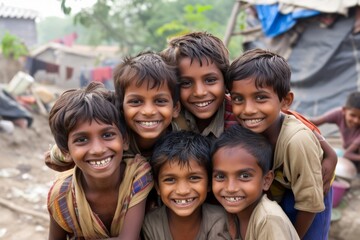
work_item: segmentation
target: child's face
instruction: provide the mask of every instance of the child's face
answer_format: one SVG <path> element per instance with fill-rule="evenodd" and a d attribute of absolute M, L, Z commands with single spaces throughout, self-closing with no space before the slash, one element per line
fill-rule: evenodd
<path fill-rule="evenodd" d="M 180 98 L 182 105 L 198 119 L 209 119 L 214 116 L 217 111 L 223 102 L 225 94 L 225 89 L 224 78 L 220 70 L 215 63 L 209 63 L 208 65 L 206 58 L 202 59 L 202 67 L 197 59 L 191 63 L 191 58 L 183 58 L 179 61 L 180 81 Z"/>
<path fill-rule="evenodd" d="M 82 171 L 85 176 L 89 176 L 96 179 L 105 178 L 114 178 L 116 174 L 119 174 L 119 168 L 123 153 L 123 149 L 125 146 L 122 135 L 118 128 L 115 124 L 110 125 L 93 120 L 91 123 L 87 121 L 82 121 L 78 122 L 73 130 L 69 133 L 68 142 L 69 153 L 75 163 Z"/>
<path fill-rule="evenodd" d="M 163 85 L 159 88 L 148 89 L 147 84 L 149 82 L 145 82 L 140 86 L 136 86 L 134 80 L 125 90 L 123 106 L 123 110 L 126 123 L 130 129 L 134 132 L 138 140 L 140 141 L 156 140 L 163 134 L 171 123 L 173 117 L 177 117 L 179 113 L 179 102 L 174 106 L 171 93 L 167 85 Z"/>
<path fill-rule="evenodd" d="M 360 127 L 360 109 L 352 108 L 343 108 L 343 112 L 345 116 L 345 118 L 346 124 L 348 128 L 355 128 L 355 129 Z"/>
<path fill-rule="evenodd" d="M 190 160 L 189 168 L 186 166 L 181 166 L 175 162 L 166 162 L 160 169 L 158 179 L 158 185 L 156 185 L 157 192 L 160 196 L 162 201 L 170 210 L 170 214 L 174 214 L 181 217 L 188 217 L 199 213 L 200 207 L 206 199 L 208 188 L 208 177 L 206 169 L 198 164 L 195 160 Z"/>
<path fill-rule="evenodd" d="M 231 94 L 232 109 L 238 123 L 256 133 L 262 133 L 271 130 L 280 116 L 280 111 L 286 105 L 284 100 L 280 101 L 279 100 L 278 96 L 271 87 L 265 86 L 267 87 L 256 88 L 254 79 L 251 78 L 233 82 Z"/>
<path fill-rule="evenodd" d="M 257 159 L 253 155 L 249 154 L 247 150 L 241 147 L 232 147 L 230 148 L 224 147 L 219 149 L 213 156 L 212 160 L 213 164 L 212 183 L 212 189 L 216 198 L 225 209 L 227 212 L 236 214 L 239 213 L 246 213 L 251 214 L 257 203 L 260 199 L 263 193 L 263 189 L 267 191 L 272 181 L 272 173 L 270 172 L 264 176 L 262 170 L 257 163 Z"/>

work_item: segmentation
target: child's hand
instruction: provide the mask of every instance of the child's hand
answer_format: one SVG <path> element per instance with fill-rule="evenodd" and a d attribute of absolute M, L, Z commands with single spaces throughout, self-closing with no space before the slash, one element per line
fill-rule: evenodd
<path fill-rule="evenodd" d="M 323 186 L 324 196 L 327 194 L 330 189 L 330 185 L 334 175 L 335 168 L 334 164 L 330 161 L 323 161 L 322 164 L 322 170 Z"/>
<path fill-rule="evenodd" d="M 68 170 L 74 167 L 74 162 L 69 162 L 68 165 L 61 166 L 53 163 L 53 160 L 52 162 L 50 151 L 48 151 L 44 153 L 44 157 L 45 163 L 48 167 L 56 171 L 61 172 Z"/>

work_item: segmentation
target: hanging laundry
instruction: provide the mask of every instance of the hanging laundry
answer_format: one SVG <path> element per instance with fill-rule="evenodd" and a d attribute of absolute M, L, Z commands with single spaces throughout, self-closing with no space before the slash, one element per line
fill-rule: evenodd
<path fill-rule="evenodd" d="M 92 81 L 96 81 L 103 82 L 112 78 L 112 68 L 108 66 L 104 67 L 98 67 L 93 69 L 91 74 L 92 76 Z"/>

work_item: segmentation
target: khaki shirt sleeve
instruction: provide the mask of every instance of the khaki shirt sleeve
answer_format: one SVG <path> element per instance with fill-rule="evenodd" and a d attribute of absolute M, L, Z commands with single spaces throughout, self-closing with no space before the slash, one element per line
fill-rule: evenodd
<path fill-rule="evenodd" d="M 268 216 L 259 228 L 258 231 L 258 236 L 253 239 L 270 240 L 275 240 L 273 239 L 282 240 L 295 240 L 299 239 L 299 238 L 295 230 L 296 229 L 290 228 L 288 227 L 288 223 L 284 221 L 281 217 L 277 216 Z"/>
<path fill-rule="evenodd" d="M 323 211 L 325 209 L 323 197 L 323 186 L 321 168 L 321 162 L 323 155 L 320 145 L 313 133 L 310 130 L 304 129 L 297 132 L 289 139 L 286 149 L 286 161 L 284 161 L 284 178 L 287 178 L 290 182 L 291 188 L 293 192 L 295 200 L 295 209 L 315 213 Z"/>

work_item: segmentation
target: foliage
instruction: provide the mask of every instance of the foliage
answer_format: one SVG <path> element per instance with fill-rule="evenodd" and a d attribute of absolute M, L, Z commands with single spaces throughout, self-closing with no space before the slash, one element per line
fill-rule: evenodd
<path fill-rule="evenodd" d="M 28 50 L 25 45 L 19 38 L 14 35 L 13 35 L 8 32 L 6 32 L 3 37 L 1 41 L 1 47 L 2 53 L 6 58 L 10 58 L 17 59 L 22 56 L 24 56 L 28 54 Z"/>
<path fill-rule="evenodd" d="M 126 52 L 132 54 L 146 50 L 152 50 L 159 51 L 165 47 L 167 39 L 172 36 L 192 31 L 208 31 L 217 36 L 222 37 L 225 31 L 229 15 L 234 2 L 233 0 L 120 0 L 97 0 L 92 8 L 85 9 L 74 15 L 74 22 L 86 27 L 90 30 L 89 39 L 92 44 L 117 44 Z M 61 0 L 61 6 L 64 12 L 71 12 L 71 2 L 76 0 Z"/>

